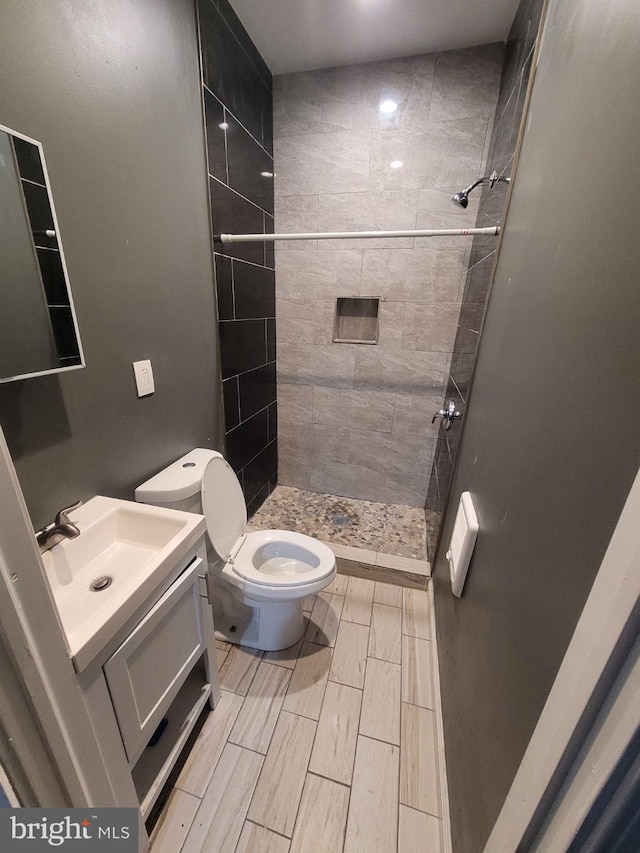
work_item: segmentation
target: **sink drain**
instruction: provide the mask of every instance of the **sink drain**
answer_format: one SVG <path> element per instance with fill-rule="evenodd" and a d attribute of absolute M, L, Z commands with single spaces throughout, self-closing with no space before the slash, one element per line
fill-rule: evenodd
<path fill-rule="evenodd" d="M 113 580 L 112 576 L 102 576 L 95 579 L 90 585 L 90 591 L 101 591 L 107 588 L 112 584 Z"/>

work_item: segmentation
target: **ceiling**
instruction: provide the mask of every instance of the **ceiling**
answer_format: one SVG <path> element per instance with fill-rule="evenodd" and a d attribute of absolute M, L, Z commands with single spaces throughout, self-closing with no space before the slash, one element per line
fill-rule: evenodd
<path fill-rule="evenodd" d="M 278 74 L 465 47 L 505 40 L 520 0 L 231 0 L 231 4 L 273 73 Z"/>

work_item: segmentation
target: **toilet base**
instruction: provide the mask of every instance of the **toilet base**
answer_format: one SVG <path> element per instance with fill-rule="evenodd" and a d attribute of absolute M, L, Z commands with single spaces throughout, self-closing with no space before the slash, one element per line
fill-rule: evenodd
<path fill-rule="evenodd" d="M 302 608 L 302 599 L 282 602 L 257 602 L 251 603 L 250 599 L 239 601 L 225 590 L 226 594 L 221 595 L 214 593 L 214 619 L 216 638 L 230 643 L 249 647 L 265 651 L 278 651 L 294 645 L 303 635 L 305 626 Z"/>

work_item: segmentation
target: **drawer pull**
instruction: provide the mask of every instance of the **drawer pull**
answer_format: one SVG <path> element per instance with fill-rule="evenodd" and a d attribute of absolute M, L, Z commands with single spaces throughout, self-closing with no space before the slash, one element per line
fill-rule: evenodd
<path fill-rule="evenodd" d="M 209 604 L 213 604 L 212 598 L 211 583 L 211 577 L 209 571 L 204 574 L 199 574 L 198 577 L 200 581 L 204 581 L 204 585 L 207 591 L 202 591 L 202 585 L 200 582 L 198 586 L 200 596 L 208 600 Z"/>

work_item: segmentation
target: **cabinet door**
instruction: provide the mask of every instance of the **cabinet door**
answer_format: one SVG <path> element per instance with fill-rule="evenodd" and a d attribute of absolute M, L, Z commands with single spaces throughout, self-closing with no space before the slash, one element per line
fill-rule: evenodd
<path fill-rule="evenodd" d="M 205 633 L 203 629 L 198 577 L 203 567 L 203 560 L 198 557 L 172 585 L 104 665 L 104 671 L 130 766 L 137 761 L 174 698 L 205 647 Z"/>

